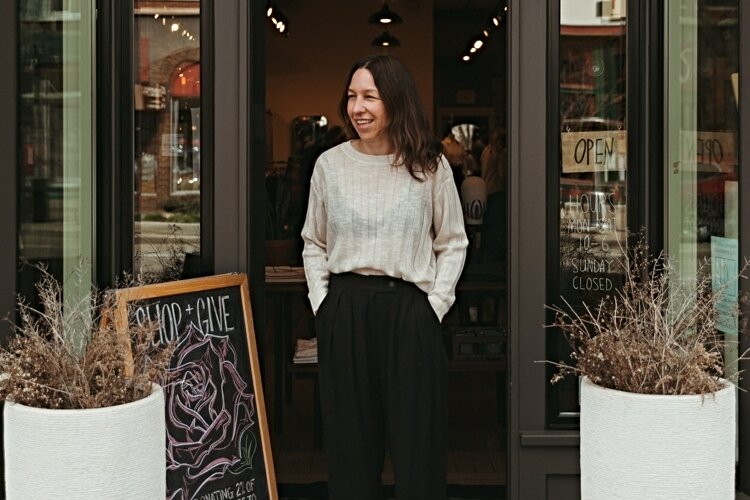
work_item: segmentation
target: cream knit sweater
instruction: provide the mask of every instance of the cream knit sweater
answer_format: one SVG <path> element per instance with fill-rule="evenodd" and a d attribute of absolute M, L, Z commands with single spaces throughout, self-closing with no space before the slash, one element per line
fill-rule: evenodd
<path fill-rule="evenodd" d="M 364 275 L 385 275 L 411 282 L 427 293 L 430 304 L 440 321 L 455 301 L 455 288 L 463 267 L 468 244 L 460 201 L 448 162 L 443 157 L 436 172 L 424 182 L 415 181 L 405 167 L 392 167 L 393 155 L 376 156 L 359 153 L 348 141 L 323 153 L 317 160 L 312 177 L 308 209 L 302 235 L 304 241 L 303 260 L 312 308 L 315 313 L 327 293 L 330 273 L 352 272 Z"/>

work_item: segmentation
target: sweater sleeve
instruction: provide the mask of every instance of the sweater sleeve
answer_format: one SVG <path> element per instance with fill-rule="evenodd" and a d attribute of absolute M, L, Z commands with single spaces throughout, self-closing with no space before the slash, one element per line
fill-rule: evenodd
<path fill-rule="evenodd" d="M 325 201 L 325 180 L 320 158 L 315 166 L 312 177 L 307 213 L 301 235 L 304 242 L 304 247 L 302 252 L 304 269 L 309 292 L 308 296 L 315 315 L 319 307 L 327 294 L 330 275 L 328 268 L 327 235 L 327 215 Z"/>
<path fill-rule="evenodd" d="M 468 245 L 460 199 L 455 184 L 444 159 L 443 158 L 436 174 L 436 185 L 433 192 L 433 229 L 434 233 L 433 250 L 436 256 L 436 274 L 433 288 L 428 295 L 428 299 L 440 322 L 455 301 L 455 289 L 464 265 Z"/>

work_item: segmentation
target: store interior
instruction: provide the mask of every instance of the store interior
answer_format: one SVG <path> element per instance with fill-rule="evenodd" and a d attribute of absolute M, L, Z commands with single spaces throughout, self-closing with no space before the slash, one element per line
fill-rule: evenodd
<path fill-rule="evenodd" d="M 282 496 L 314 496 L 314 491 L 325 488 L 326 469 L 317 396 L 317 368 L 314 362 L 294 361 L 294 351 L 314 336 L 313 316 L 302 287 L 272 284 L 274 269 L 280 276 L 301 266 L 301 242 L 299 238 L 311 172 L 316 155 L 341 140 L 336 129 L 343 123 L 336 110 L 349 68 L 356 59 L 374 53 L 387 53 L 402 59 L 413 74 L 437 139 L 443 139 L 444 151 L 451 165 L 463 204 L 478 196 L 483 203 L 479 214 L 465 213 L 470 246 L 466 265 L 458 287 L 456 304 L 442 323 L 449 366 L 449 431 L 448 484 L 451 497 L 496 499 L 505 497 L 507 460 L 506 427 L 507 308 L 505 167 L 507 152 L 504 143 L 507 116 L 506 1 L 489 0 L 408 0 L 351 2 L 346 0 L 310 2 L 290 0 L 273 2 L 266 32 L 266 80 L 267 310 L 268 338 L 285 337 L 271 357 L 276 367 L 273 385 L 284 390 L 275 390 L 269 406 L 276 473 Z M 494 162 L 502 173 L 501 193 L 489 193 L 495 206 L 487 203 L 488 190 L 476 196 L 469 186 L 482 178 L 481 155 L 490 144 L 495 144 Z M 370 22 L 385 7 L 401 19 L 388 25 Z M 387 457 L 383 479 L 387 489 L 394 481 Z M 389 46 L 378 45 L 387 36 L 391 36 Z M 282 249 L 283 240 L 290 247 L 288 252 Z"/>

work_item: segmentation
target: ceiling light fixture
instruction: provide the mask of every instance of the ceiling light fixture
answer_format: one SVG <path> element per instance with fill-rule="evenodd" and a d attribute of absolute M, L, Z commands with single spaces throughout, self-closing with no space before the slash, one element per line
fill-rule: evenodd
<path fill-rule="evenodd" d="M 490 13 L 489 20 L 485 26 L 481 30 L 481 35 L 472 39 L 467 46 L 467 48 L 461 58 L 462 62 L 469 62 L 473 56 L 480 52 L 489 41 L 491 33 L 500 26 L 504 19 L 507 15 L 508 9 L 505 4 L 507 0 L 498 0 L 498 4 L 494 11 Z"/>
<path fill-rule="evenodd" d="M 395 24 L 399 24 L 403 22 L 401 17 L 396 13 L 390 10 L 385 0 L 381 9 L 377 12 L 373 14 L 369 17 L 368 22 L 374 24 L 381 24 L 386 25 Z"/>
<path fill-rule="evenodd" d="M 289 22 L 286 16 L 281 12 L 277 6 L 275 6 L 269 1 L 267 4 L 266 15 L 270 22 L 277 31 L 279 33 L 285 36 L 289 36 Z"/>
<path fill-rule="evenodd" d="M 373 40 L 371 45 L 376 46 L 388 47 L 392 46 L 400 46 L 400 41 L 396 38 L 389 34 L 387 30 Z"/>

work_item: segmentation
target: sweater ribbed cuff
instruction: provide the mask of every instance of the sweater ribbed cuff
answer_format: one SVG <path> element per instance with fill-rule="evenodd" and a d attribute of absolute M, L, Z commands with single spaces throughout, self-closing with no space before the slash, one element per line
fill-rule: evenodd
<path fill-rule="evenodd" d="M 435 295 L 428 295 L 428 300 L 440 322 L 442 323 L 443 318 L 450 308 L 451 304 L 447 304 Z"/>
<path fill-rule="evenodd" d="M 326 296 L 328 291 L 327 289 L 321 289 L 314 291 L 310 291 L 308 295 L 314 315 L 316 315 L 319 308 Z"/>

